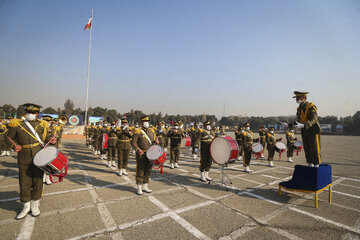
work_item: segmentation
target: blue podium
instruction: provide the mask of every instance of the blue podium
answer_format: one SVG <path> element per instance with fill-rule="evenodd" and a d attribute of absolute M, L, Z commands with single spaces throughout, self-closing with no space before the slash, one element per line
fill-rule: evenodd
<path fill-rule="evenodd" d="M 320 164 L 319 167 L 311 167 L 299 165 L 296 165 L 295 168 L 292 179 L 288 181 L 279 183 L 279 196 L 282 192 L 282 188 L 289 191 L 297 191 L 315 193 L 315 207 L 318 208 L 318 194 L 324 190 L 329 188 L 329 203 L 331 203 L 332 193 L 332 188 L 331 190 L 332 182 L 332 170 L 330 165 L 324 164 Z"/>

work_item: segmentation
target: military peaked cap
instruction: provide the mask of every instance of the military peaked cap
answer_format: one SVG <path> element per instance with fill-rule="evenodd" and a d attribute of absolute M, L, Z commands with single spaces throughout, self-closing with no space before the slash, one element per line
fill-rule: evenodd
<path fill-rule="evenodd" d="M 293 98 L 304 96 L 305 96 L 310 93 L 308 92 L 306 92 L 294 91 L 294 95 L 295 95 Z"/>

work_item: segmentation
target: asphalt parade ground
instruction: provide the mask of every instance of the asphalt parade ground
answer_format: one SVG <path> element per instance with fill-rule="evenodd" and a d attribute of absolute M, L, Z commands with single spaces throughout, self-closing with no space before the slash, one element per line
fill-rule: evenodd
<path fill-rule="evenodd" d="M 267 160 L 251 159 L 252 174 L 244 173 L 241 161 L 230 164 L 224 169 L 231 182 L 227 191 L 218 178 L 209 184 L 201 182 L 199 178 L 199 160 L 193 160 L 187 149 L 183 149 L 178 169 L 170 169 L 168 161 L 161 176 L 158 170 L 153 170 L 149 187 L 154 191 L 150 194 L 137 195 L 135 180 L 135 155 L 130 155 L 128 176 L 117 176 L 115 167 L 108 168 L 105 161 L 94 155 L 85 145 L 85 139 L 64 139 L 61 149 L 62 153 L 69 154 L 70 165 L 68 174 L 63 182 L 44 186 L 43 197 L 40 204 L 41 215 L 35 219 L 29 214 L 24 220 L 15 220 L 15 216 L 20 210 L 18 175 L 16 153 L 0 158 L 0 239 L 191 239 L 360 239 L 360 137 L 340 136 L 322 136 L 322 161 L 332 166 L 332 175 L 333 185 L 332 204 L 328 203 L 328 190 L 319 193 L 319 209 L 314 208 L 314 194 L 283 191 L 282 195 L 278 195 L 278 183 L 291 179 L 295 164 L 306 165 L 303 151 L 293 157 L 294 163 L 286 162 L 286 152 L 279 162 L 279 154 L 275 155 L 276 168 L 267 167 Z M 213 164 L 209 177 L 215 177 L 220 171 L 220 165 Z"/>

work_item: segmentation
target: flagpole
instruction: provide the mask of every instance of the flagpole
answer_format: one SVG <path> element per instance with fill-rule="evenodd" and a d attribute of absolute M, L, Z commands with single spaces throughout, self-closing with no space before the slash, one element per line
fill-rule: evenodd
<path fill-rule="evenodd" d="M 90 68 L 90 63 L 91 47 L 91 38 L 92 30 L 93 26 L 91 22 L 91 24 L 89 38 L 89 45 L 88 62 L 88 66 L 87 79 L 86 94 L 86 98 L 85 115 L 85 125 L 87 125 L 88 109 L 88 96 L 89 84 Z M 92 11 L 91 17 L 93 20 L 93 8 Z"/>

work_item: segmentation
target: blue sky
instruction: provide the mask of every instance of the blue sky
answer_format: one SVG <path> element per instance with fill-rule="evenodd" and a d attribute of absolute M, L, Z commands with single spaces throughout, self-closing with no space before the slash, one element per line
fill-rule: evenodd
<path fill-rule="evenodd" d="M 0 80 L 2 84 L 0 92 L 0 104 L 10 103 L 16 106 L 25 102 L 35 102 L 44 106 L 61 107 L 67 98 L 72 99 L 76 106 L 84 109 L 85 102 L 89 31 L 83 31 L 93 8 L 94 12 L 89 98 L 89 105 L 110 108 L 123 113 L 135 108 L 148 113 L 157 112 L 172 114 L 199 114 L 206 113 L 221 116 L 225 107 L 225 115 L 270 116 L 295 114 L 297 105 L 292 97 L 293 90 L 310 91 L 309 100 L 317 104 L 320 116 L 331 115 L 343 116 L 352 115 L 360 109 L 360 27 L 360 1 L 351 0 L 341 1 L 298 1 L 270 0 L 266 1 L 194 0 L 173 1 L 169 0 L 117 1 L 54 1 L 0 0 Z"/>

